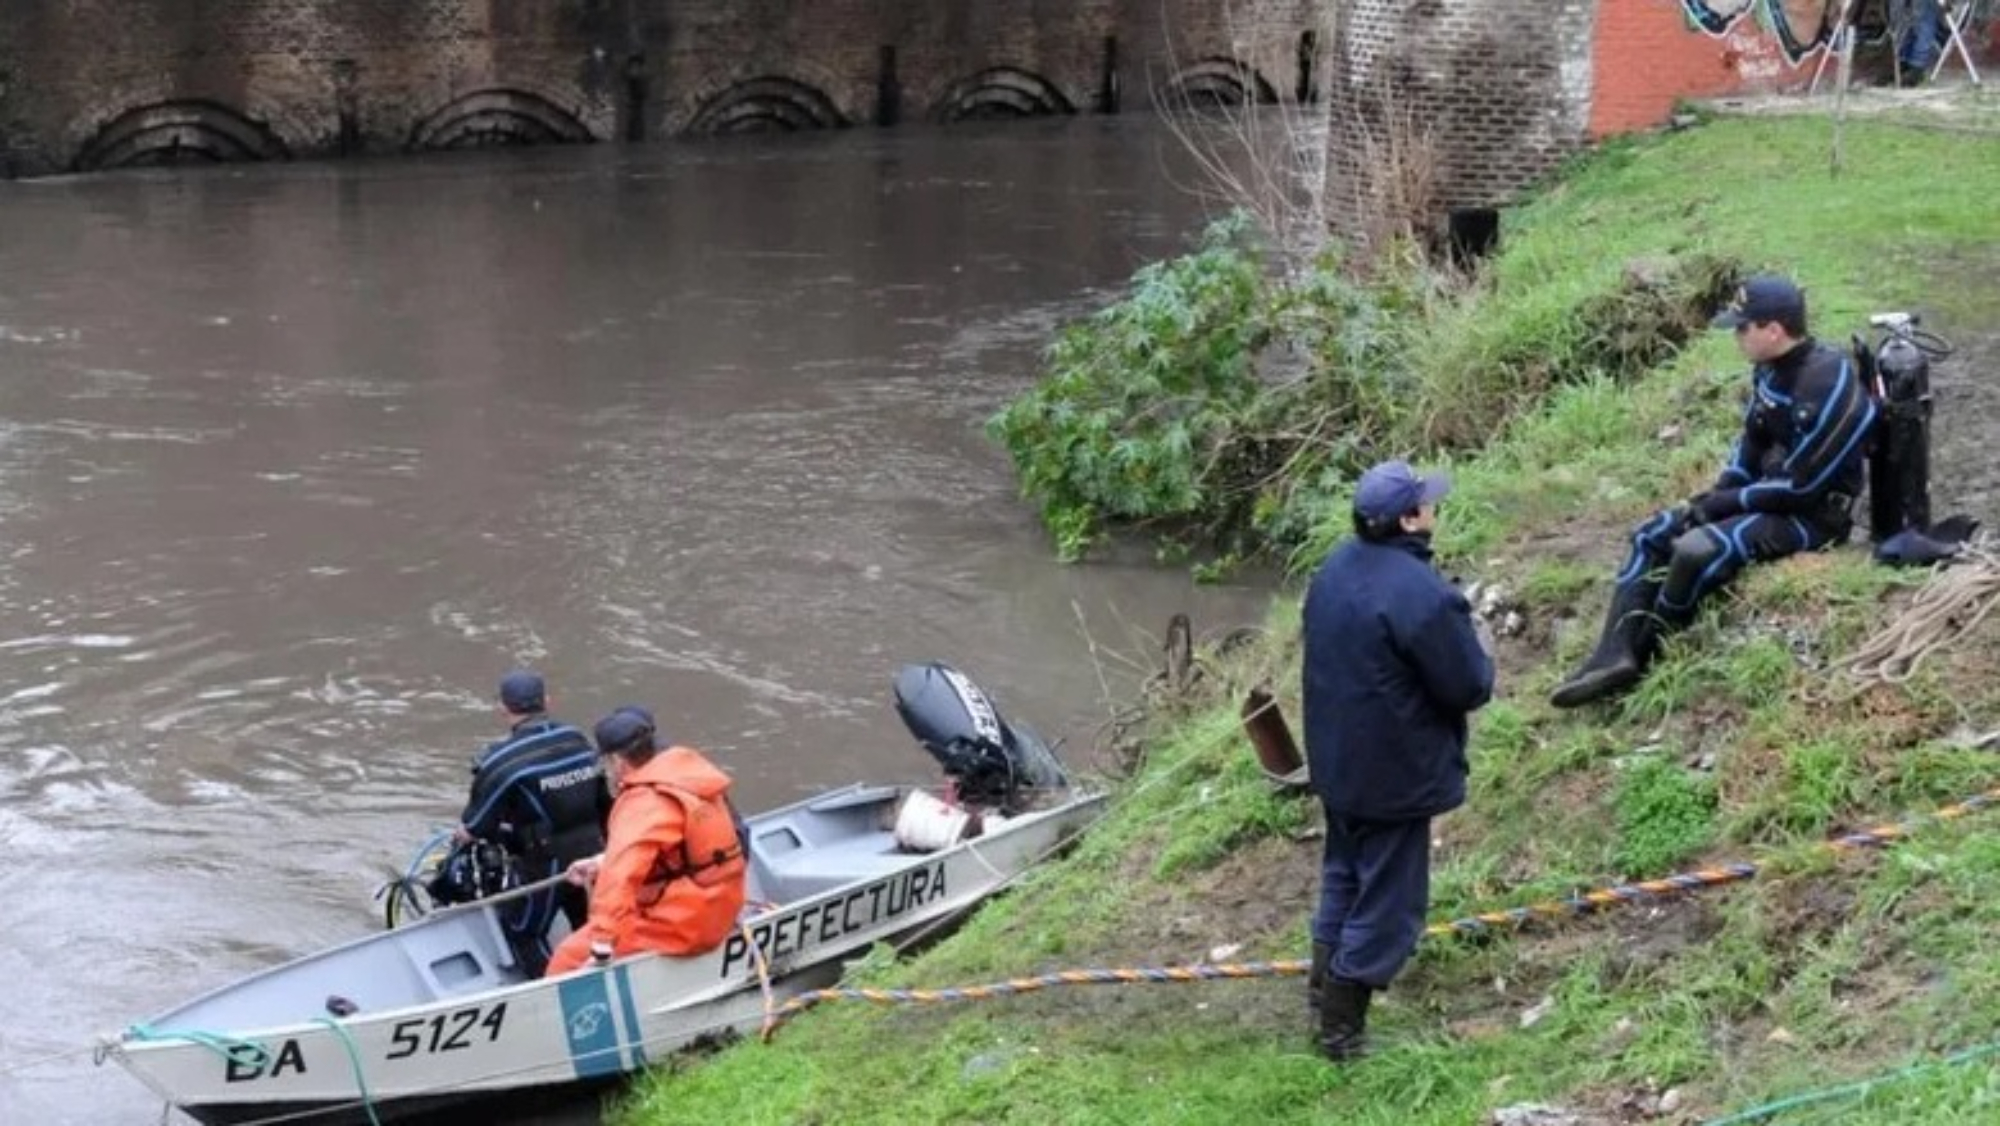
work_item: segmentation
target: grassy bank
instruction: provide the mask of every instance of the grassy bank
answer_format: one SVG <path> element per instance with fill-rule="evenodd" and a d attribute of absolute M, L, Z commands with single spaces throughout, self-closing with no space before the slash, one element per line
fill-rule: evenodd
<path fill-rule="evenodd" d="M 1809 284 L 1818 331 L 1842 339 L 1872 310 L 1910 305 L 1946 313 L 1955 332 L 2000 325 L 1999 142 L 1850 123 L 1847 172 L 1829 180 L 1825 121 L 1730 120 L 1601 152 L 1509 219 L 1507 248 L 1476 295 L 1427 312 L 1420 389 L 1442 426 L 1468 372 L 1563 370 L 1563 378 L 1521 384 L 1488 442 L 1460 457 L 1439 543 L 1450 571 L 1507 588 L 1526 627 L 1502 643 L 1502 696 L 1478 717 L 1470 804 L 1440 823 L 1434 918 L 1467 913 L 1734 857 L 1769 865 L 1756 883 L 1488 942 L 1430 941 L 1379 1010 L 1377 1055 L 1339 1070 L 1313 1056 L 1299 981 L 1094 988 L 977 1004 L 888 1011 L 831 1006 L 789 1024 L 774 1045 L 745 1044 L 656 1075 L 618 1113 L 624 1126 L 682 1123 L 1120 1123 L 1211 1122 L 1472 1123 L 1523 1101 L 1560 1104 L 1591 1122 L 1690 1121 L 1999 1036 L 2000 812 L 1927 831 L 1889 854 L 1834 860 L 1812 846 L 1827 834 L 2000 784 L 2000 760 L 1955 744 L 1956 732 L 2000 726 L 2000 645 L 1980 634 L 1930 662 L 1906 685 L 1848 689 L 1827 667 L 1890 617 L 1916 579 L 1871 565 L 1858 548 L 1753 571 L 1726 615 L 1711 612 L 1676 642 L 1644 688 L 1620 704 L 1572 715 L 1550 710 L 1545 694 L 1591 642 L 1626 526 L 1654 506 L 1702 488 L 1721 460 L 1744 383 L 1728 340 L 1701 336 L 1638 378 L 1537 362 L 1522 342 L 1588 340 L 1569 319 L 1641 257 L 1713 255 L 1792 272 Z M 1316 809 L 1269 792 L 1236 728 L 1237 691 L 1268 677 L 1296 720 L 1296 602 L 1278 599 L 1267 642 L 1218 660 L 1200 689 L 1161 708 L 1105 822 L 1063 863 L 1047 867 L 921 959 L 865 970 L 868 981 L 914 986 L 967 984 L 1074 966 L 1189 962 L 1233 946 L 1239 958 L 1302 957 L 1317 868 Z M 1988 1122 L 2000 1114 L 2000 1085 L 1979 1067 L 1927 1073 L 1843 1106 L 1842 1122 Z M 1304 555 L 1317 554 L 1340 533 L 1337 481 Z"/>

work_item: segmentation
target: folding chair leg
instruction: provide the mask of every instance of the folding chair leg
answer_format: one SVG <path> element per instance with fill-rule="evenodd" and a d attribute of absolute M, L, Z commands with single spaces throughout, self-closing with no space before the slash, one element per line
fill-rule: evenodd
<path fill-rule="evenodd" d="M 1840 45 L 1842 28 L 1851 24 L 1853 0 L 1842 0 L 1841 6 L 1832 26 L 1833 30 L 1822 50 L 1807 91 L 1809 97 L 1815 94 L 1828 63 L 1835 55 Z"/>
<path fill-rule="evenodd" d="M 1941 73 L 1944 66 L 1949 60 L 1952 50 L 1956 49 L 1966 68 L 1971 83 L 1975 86 L 1981 85 L 1981 79 L 1964 38 L 1963 29 L 1970 20 L 1972 9 L 1969 5 L 1960 5 L 1947 12 L 1945 18 L 1945 23 L 1948 30 L 1947 42 L 1931 72 L 1930 78 L 1933 83 Z"/>

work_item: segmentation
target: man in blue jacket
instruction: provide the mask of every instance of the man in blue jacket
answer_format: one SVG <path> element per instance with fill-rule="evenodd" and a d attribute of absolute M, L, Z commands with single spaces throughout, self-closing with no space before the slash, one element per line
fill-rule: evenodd
<path fill-rule="evenodd" d="M 1416 948 L 1428 910 L 1431 819 L 1461 805 L 1466 795 L 1468 716 L 1492 698 L 1495 669 L 1464 597 L 1433 568 L 1430 540 L 1438 502 L 1450 489 L 1443 475 L 1420 476 L 1405 462 L 1391 461 L 1370 468 L 1358 482 L 1353 504 L 1354 537 L 1333 553 L 1314 576 L 1304 602 L 1303 708 L 1311 784 L 1323 803 L 1326 825 L 1320 905 L 1313 921 L 1313 963 L 1308 992 L 1319 1012 L 1320 1049 L 1332 1061 L 1350 1060 L 1362 1052 L 1371 994 L 1387 987 Z"/>

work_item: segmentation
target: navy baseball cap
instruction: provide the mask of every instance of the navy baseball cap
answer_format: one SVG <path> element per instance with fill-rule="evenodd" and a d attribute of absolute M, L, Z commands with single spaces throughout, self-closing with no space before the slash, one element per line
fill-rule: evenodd
<path fill-rule="evenodd" d="M 1731 303 L 1711 320 L 1711 328 L 1734 329 L 1753 322 L 1791 321 L 1795 322 L 1805 319 L 1806 304 L 1803 292 L 1789 279 L 1773 275 L 1759 275 L 1751 278 L 1736 291 Z"/>
<path fill-rule="evenodd" d="M 541 676 L 526 670 L 516 670 L 509 673 L 501 680 L 498 694 L 500 702 L 509 710 L 518 714 L 524 714 L 542 711 L 545 707 L 545 686 Z"/>
<path fill-rule="evenodd" d="M 625 706 L 617 709 L 599 721 L 594 727 L 593 738 L 601 755 L 631 750 L 638 744 L 652 739 L 655 728 L 653 717 L 647 710 L 634 706 Z"/>
<path fill-rule="evenodd" d="M 1393 460 L 1374 465 L 1363 474 L 1356 487 L 1353 503 L 1353 511 L 1364 520 L 1372 522 L 1390 520 L 1413 512 L 1422 505 L 1433 504 L 1448 494 L 1451 487 L 1449 477 L 1442 473 L 1420 475 L 1405 461 Z"/>

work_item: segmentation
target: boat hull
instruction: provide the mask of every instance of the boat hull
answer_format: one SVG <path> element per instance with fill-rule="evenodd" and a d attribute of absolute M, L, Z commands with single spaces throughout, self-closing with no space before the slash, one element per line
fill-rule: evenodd
<path fill-rule="evenodd" d="M 276 1121 L 288 1126 L 372 1126 L 376 1123 L 410 1126 L 442 1126 L 447 1123 L 491 1122 L 579 1105 L 614 1089 L 627 1078 L 623 1076 L 508 1091 L 410 1097 L 375 1103 L 375 1117 L 371 1119 L 366 1106 L 354 1097 L 335 1102 L 309 1103 L 299 1102 L 235 1103 L 181 1107 L 182 1112 L 204 1126 L 268 1126 Z"/>
<path fill-rule="evenodd" d="M 241 1124 L 283 1117 L 288 1124 L 367 1122 L 369 1105 L 383 1121 L 462 1114 L 468 1102 L 535 1097 L 559 1101 L 618 1081 L 655 1060 L 701 1042 L 758 1029 L 772 1005 L 837 980 L 844 964 L 878 942 L 902 944 L 933 938 L 1084 828 L 1101 810 L 1103 796 L 1089 795 L 1011 821 L 995 832 L 935 853 L 835 858 L 853 872 L 874 863 L 876 874 L 836 881 L 809 847 L 785 854 L 781 818 L 752 831 L 770 882 L 806 892 L 745 918 L 739 930 L 716 951 L 692 958 L 639 955 L 556 978 L 489 988 L 494 964 L 509 958 L 491 907 L 443 914 L 257 975 L 126 1033 L 108 1053 L 160 1096 L 204 1123 Z M 342 1019 L 317 1014 L 333 994 L 359 1008 Z M 377 998 L 414 994 L 436 999 L 386 1008 Z M 275 1011 L 298 1014 L 288 1023 L 252 1019 Z"/>

